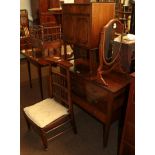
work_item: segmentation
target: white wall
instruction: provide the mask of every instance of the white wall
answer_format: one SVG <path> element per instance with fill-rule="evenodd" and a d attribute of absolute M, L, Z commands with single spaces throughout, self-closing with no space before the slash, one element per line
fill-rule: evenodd
<path fill-rule="evenodd" d="M 64 3 L 74 3 L 74 0 L 64 0 Z"/>
<path fill-rule="evenodd" d="M 29 20 L 33 21 L 31 7 L 31 0 L 20 0 L 20 9 L 26 9 L 28 12 L 28 16 Z"/>

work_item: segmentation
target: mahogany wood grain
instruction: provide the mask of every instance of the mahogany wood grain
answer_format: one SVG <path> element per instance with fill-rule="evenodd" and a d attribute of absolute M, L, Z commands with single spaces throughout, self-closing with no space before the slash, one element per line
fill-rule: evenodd
<path fill-rule="evenodd" d="M 98 48 L 99 44 L 99 40 L 101 28 L 111 19 L 114 18 L 115 10 L 115 4 L 113 3 L 88 3 L 84 4 L 62 4 L 63 22 L 64 40 L 67 42 L 75 44 L 89 48 Z"/>
<path fill-rule="evenodd" d="M 131 76 L 130 89 L 129 93 L 128 102 L 127 106 L 125 119 L 124 124 L 122 136 L 121 141 L 119 152 L 119 155 L 135 155 L 135 73 L 132 73 Z"/>
<path fill-rule="evenodd" d="M 126 102 L 128 93 L 129 78 L 128 75 L 125 75 L 120 73 L 114 72 L 105 76 L 106 79 L 109 85 L 109 87 L 104 86 L 96 80 L 91 80 L 74 71 L 74 70 L 75 69 L 71 70 L 71 79 L 72 93 L 72 97 L 73 103 L 77 105 L 83 109 L 87 112 L 92 116 L 93 116 L 97 119 L 103 123 L 103 144 L 105 148 L 108 144 L 108 140 L 110 129 L 111 124 L 117 120 L 119 120 L 121 112 L 123 106 Z"/>
<path fill-rule="evenodd" d="M 96 72 L 97 66 L 97 61 L 96 57 L 98 57 L 98 51 L 100 36 L 101 29 L 110 19 L 114 18 L 115 10 L 115 4 L 113 3 L 77 3 L 73 4 L 63 4 L 62 7 L 62 22 L 63 36 L 64 44 L 67 45 L 68 44 L 73 45 L 73 51 L 75 59 L 82 58 L 86 63 L 83 64 L 88 64 L 89 72 L 90 76 L 92 76 L 97 73 Z M 85 59 L 82 55 L 86 55 Z M 65 54 L 67 53 L 65 47 Z M 80 51 L 82 53 L 79 55 Z M 88 67 L 86 66 L 84 65 L 84 67 Z"/>

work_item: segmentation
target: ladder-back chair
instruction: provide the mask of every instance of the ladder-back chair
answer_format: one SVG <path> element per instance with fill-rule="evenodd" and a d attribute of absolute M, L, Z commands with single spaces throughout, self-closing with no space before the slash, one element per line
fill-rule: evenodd
<path fill-rule="evenodd" d="M 46 25 L 33 25 L 35 26 L 31 27 L 30 31 L 32 46 L 32 50 L 35 56 L 36 55 L 37 57 L 37 52 L 40 57 L 52 57 L 56 56 L 57 57 L 61 57 L 62 38 L 61 35 L 61 26 L 59 25 L 54 25 L 50 26 Z"/>
<path fill-rule="evenodd" d="M 32 127 L 35 128 L 38 132 L 42 140 L 43 145 L 45 150 L 47 150 L 48 146 L 48 141 L 49 141 L 65 132 L 66 131 L 70 128 L 70 123 L 71 123 L 74 133 L 76 133 L 76 126 L 75 126 L 73 110 L 71 98 L 70 74 L 69 69 L 72 66 L 69 62 L 65 61 L 60 61 L 60 60 L 54 62 L 50 64 L 49 87 L 49 98 L 43 100 L 37 103 L 30 106 L 24 108 L 24 116 L 25 116 L 28 127 L 29 130 L 31 126 Z M 54 66 L 57 65 L 57 69 L 53 70 L 53 66 Z M 51 136 L 49 133 L 53 132 L 52 133 L 54 132 L 54 135 Z"/>

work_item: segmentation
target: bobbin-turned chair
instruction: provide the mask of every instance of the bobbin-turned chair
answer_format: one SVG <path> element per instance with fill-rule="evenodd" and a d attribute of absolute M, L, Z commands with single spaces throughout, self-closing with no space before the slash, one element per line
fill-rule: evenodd
<path fill-rule="evenodd" d="M 37 131 L 40 136 L 45 150 L 49 149 L 48 148 L 48 141 L 52 140 L 58 136 L 62 134 L 72 127 L 72 128 L 75 134 L 76 132 L 76 126 L 75 126 L 73 110 L 71 98 L 70 74 L 69 69 L 69 68 L 73 65 L 68 62 L 63 60 L 56 60 L 51 62 L 51 60 L 50 60 L 49 91 L 49 98 L 43 100 L 30 106 L 26 107 L 23 109 L 25 118 L 27 123 L 28 128 L 30 130 L 32 126 Z M 55 134 L 51 135 L 50 134 L 51 132 Z M 57 67 L 56 69 L 53 67 Z M 70 125 L 71 122 L 71 127 Z"/>
<path fill-rule="evenodd" d="M 47 23 L 43 25 L 34 25 L 30 28 L 30 32 L 32 45 L 32 49 L 33 53 L 37 55 L 37 54 L 41 56 L 39 57 L 51 57 L 56 56 L 61 57 L 62 38 L 61 27 L 60 25 L 54 25 L 56 24 L 51 25 L 47 25 L 51 23 Z"/>

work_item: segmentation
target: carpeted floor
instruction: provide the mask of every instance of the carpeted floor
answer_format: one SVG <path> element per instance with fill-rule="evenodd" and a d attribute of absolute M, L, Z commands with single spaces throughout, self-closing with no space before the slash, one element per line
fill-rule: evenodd
<path fill-rule="evenodd" d="M 94 118 L 92 117 L 77 106 L 74 106 L 75 114 L 75 119 L 77 127 L 78 132 L 76 136 L 70 129 L 70 132 L 65 133 L 65 134 L 58 137 L 54 140 L 49 143 L 49 146 L 48 151 L 44 151 L 42 147 L 42 144 L 39 137 L 36 133 L 32 131 L 28 131 L 27 128 L 25 120 L 23 116 L 22 109 L 21 111 L 20 120 L 20 149 L 21 155 L 117 155 L 117 140 L 118 122 L 114 123 L 111 128 L 110 133 L 109 139 L 108 146 L 107 148 L 103 148 L 102 144 L 102 124 Z M 41 100 L 39 88 L 38 81 L 34 80 L 33 79 L 32 88 L 30 88 L 28 83 L 21 85 L 20 90 L 20 98 L 21 110 L 23 107 L 33 104 Z M 47 79 L 45 78 L 43 80 L 44 97 L 45 99 L 48 95 L 47 90 Z"/>

